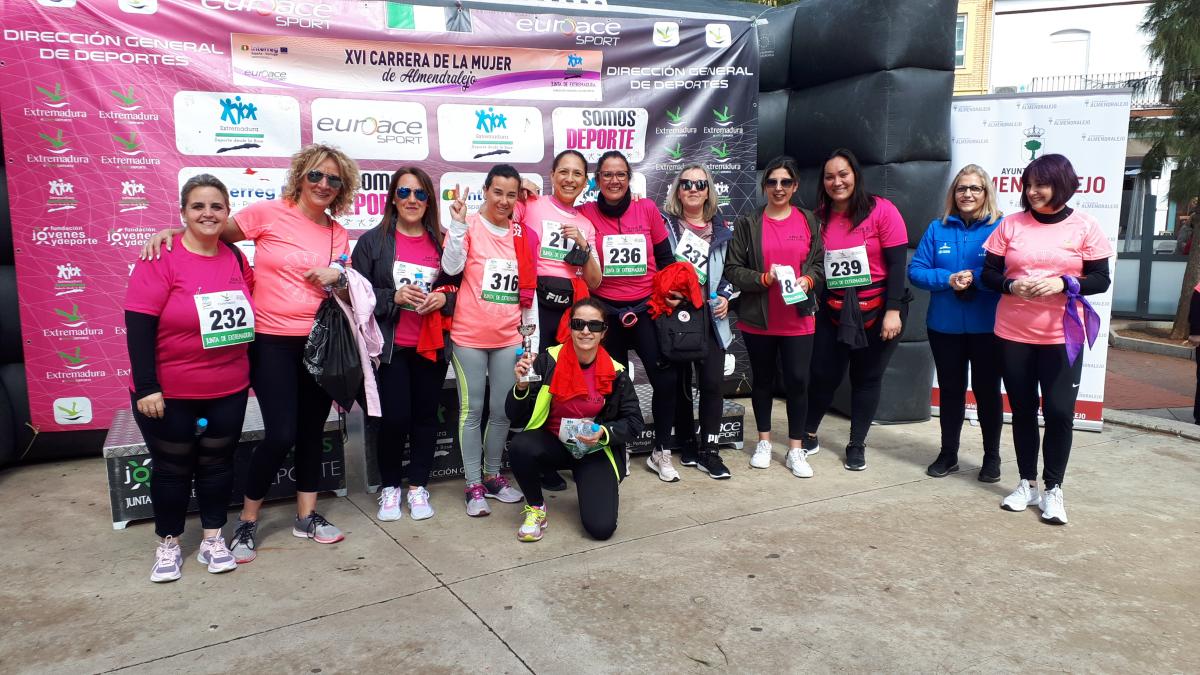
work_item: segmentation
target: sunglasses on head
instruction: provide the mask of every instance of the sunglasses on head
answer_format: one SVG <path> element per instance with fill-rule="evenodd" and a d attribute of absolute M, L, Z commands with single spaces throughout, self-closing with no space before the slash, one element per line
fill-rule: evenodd
<path fill-rule="evenodd" d="M 707 179 L 690 180 L 692 179 L 680 179 L 679 184 L 680 188 L 687 191 L 703 191 L 707 189 L 709 185 Z"/>
<path fill-rule="evenodd" d="M 407 187 L 399 187 L 396 191 L 396 195 L 400 200 L 408 199 L 410 195 L 415 196 L 416 200 L 423 202 L 427 201 L 428 197 L 428 193 L 423 189 L 419 188 L 415 189 Z"/>
<path fill-rule="evenodd" d="M 599 333 L 605 331 L 608 325 L 604 320 L 586 320 L 573 317 L 570 321 L 570 329 L 577 331 L 582 331 L 586 328 L 593 333 Z"/>
<path fill-rule="evenodd" d="M 319 184 L 324 178 L 332 189 L 340 189 L 343 185 L 342 179 L 338 176 L 321 172 L 317 170 L 309 170 L 306 175 L 307 180 L 314 185 Z"/>
<path fill-rule="evenodd" d="M 780 179 L 776 178 L 770 178 L 765 180 L 764 185 L 772 188 L 777 187 L 788 188 L 793 186 L 796 181 L 792 178 L 784 178 Z"/>

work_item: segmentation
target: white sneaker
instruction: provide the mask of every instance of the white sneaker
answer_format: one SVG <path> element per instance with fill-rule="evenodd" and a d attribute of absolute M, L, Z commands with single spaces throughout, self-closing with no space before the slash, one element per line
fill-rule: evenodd
<path fill-rule="evenodd" d="M 772 454 L 772 443 L 768 440 L 759 440 L 749 463 L 752 468 L 765 469 L 769 468 Z"/>
<path fill-rule="evenodd" d="M 1042 512 L 1040 517 L 1045 521 L 1058 524 L 1067 524 L 1068 521 L 1065 509 L 1064 497 L 1060 486 L 1057 486 L 1052 489 L 1043 492 L 1039 505 Z"/>
<path fill-rule="evenodd" d="M 802 448 L 793 448 L 788 451 L 785 462 L 785 466 L 790 469 L 793 475 L 800 478 L 809 478 L 813 476 L 814 472 L 806 458 L 807 454 Z"/>
<path fill-rule="evenodd" d="M 378 501 L 380 505 L 377 515 L 378 520 L 386 522 L 401 520 L 402 516 L 400 501 L 401 492 L 400 489 L 393 487 L 384 487 L 381 491 Z"/>
<path fill-rule="evenodd" d="M 1009 511 L 1018 512 L 1023 511 L 1029 506 L 1038 504 L 1040 500 L 1039 491 L 1036 485 L 1031 485 L 1028 480 L 1022 479 L 1016 489 L 1006 497 L 1004 499 L 1001 504 L 1001 508 Z"/>
<path fill-rule="evenodd" d="M 415 487 L 410 487 L 407 496 L 407 501 L 412 519 L 417 520 L 422 520 L 430 518 L 434 515 L 434 511 L 432 507 L 429 503 L 429 494 L 425 487 L 419 486 Z"/>
<path fill-rule="evenodd" d="M 664 482 L 676 482 L 680 480 L 680 476 L 678 472 L 672 464 L 671 451 L 666 449 L 660 450 L 656 449 L 647 457 L 647 466 L 658 475 L 659 479 Z"/>

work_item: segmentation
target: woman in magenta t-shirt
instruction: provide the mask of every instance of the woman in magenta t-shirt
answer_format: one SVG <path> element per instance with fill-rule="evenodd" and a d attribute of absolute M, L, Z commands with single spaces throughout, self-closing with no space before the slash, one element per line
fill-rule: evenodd
<path fill-rule="evenodd" d="M 849 365 L 851 392 L 851 430 L 845 453 L 844 467 L 855 472 L 866 469 L 865 442 L 879 403 L 883 374 L 899 340 L 907 313 L 906 260 L 908 234 L 900 213 L 890 201 L 867 192 L 856 157 L 847 149 L 836 149 L 825 163 L 815 211 L 822 224 L 826 291 L 822 298 L 823 311 L 818 313 L 812 358 L 811 381 L 804 447 L 808 455 L 819 451 L 817 430 Z"/>
<path fill-rule="evenodd" d="M 343 262 L 349 255 L 348 232 L 333 218 L 349 209 L 359 184 L 359 171 L 356 162 L 331 145 L 311 144 L 293 155 L 282 199 L 255 202 L 229 219 L 220 236 L 225 242 L 252 240 L 255 244 L 256 285 L 254 292 L 256 320 L 251 379 L 264 424 L 264 438 L 255 449 L 247 474 L 243 509 L 231 548 L 239 563 L 251 562 L 256 557 L 256 530 L 260 507 L 288 452 L 294 447 L 297 513 L 292 535 L 329 545 L 345 538 L 340 530 L 316 511 L 317 493 L 322 472 L 323 434 L 332 401 L 301 362 L 317 309 L 332 289 L 346 287 Z M 143 250 L 143 256 L 154 256 L 163 242 L 170 251 L 172 231 L 156 234 Z"/>
<path fill-rule="evenodd" d="M 442 235 L 437 198 L 429 175 L 418 167 L 402 167 L 393 174 L 387 191 L 390 196 L 380 223 L 359 238 L 352 257 L 353 269 L 371 282 L 376 296 L 374 315 L 385 340 L 377 375 L 383 416 L 370 432 L 376 435 L 377 460 L 382 482 L 377 518 L 385 522 L 401 519 L 401 484 L 406 472 L 409 486 L 406 501 L 414 521 L 433 517 L 427 486 L 434 457 L 437 431 L 437 413 L 447 369 L 445 350 L 421 341 L 422 330 L 436 338 L 442 335 L 441 317 L 447 309 L 447 295 L 457 287 L 459 277 L 441 273 Z M 409 446 L 409 464 L 405 473 L 401 463 L 405 444 Z"/>
<path fill-rule="evenodd" d="M 628 367 L 628 351 L 635 350 L 640 359 L 652 386 L 652 410 L 655 433 L 655 446 L 647 460 L 648 466 L 665 482 L 679 481 L 679 475 L 672 462 L 671 452 L 678 368 L 661 357 L 655 327 L 647 306 L 656 272 L 675 262 L 664 218 L 651 199 L 633 200 L 630 190 L 631 169 L 627 158 L 618 151 L 608 151 L 598 159 L 595 178 L 600 193 L 596 201 L 585 204 L 579 209 L 595 226 L 603 279 L 593 294 L 607 309 L 608 332 L 605 338 L 605 347 L 618 362 Z"/>
<path fill-rule="evenodd" d="M 1099 329 L 1100 318 L 1083 296 L 1105 292 L 1110 285 L 1108 260 L 1114 252 L 1095 218 L 1066 206 L 1078 187 L 1079 179 L 1070 162 L 1063 155 L 1051 154 L 1034 159 L 1022 173 L 1022 212 L 1006 217 L 985 242 L 984 284 L 1002 293 L 996 314 L 995 333 L 999 340 L 1004 382 L 1012 413 L 1012 432 L 1021 480 L 1017 488 L 1001 502 L 1002 509 L 1019 512 L 1037 503 L 1046 522 L 1064 524 L 1068 521 L 1061 487 L 1072 443 L 1074 411 L 1082 369 L 1084 343 L 1093 344 Z M 1044 492 L 1037 488 L 1039 386 L 1045 430 L 1042 442 Z"/>
<path fill-rule="evenodd" d="M 124 305 L 131 370 L 131 396 L 135 420 L 141 430 L 152 460 L 150 491 L 154 507 L 156 534 L 161 537 L 150 581 L 169 582 L 181 577 L 182 553 L 178 542 L 194 488 L 204 531 L 197 558 L 212 573 L 231 571 L 238 566 L 221 533 L 232 492 L 234 450 L 240 437 L 249 384 L 248 346 L 254 338 L 255 316 L 252 304 L 253 274 L 239 251 L 219 240 L 229 216 L 228 189 L 214 176 L 203 174 L 190 178 L 181 189 L 181 212 L 187 227 L 177 246 L 161 258 L 138 261 L 131 275 Z"/>
<path fill-rule="evenodd" d="M 771 418 L 776 374 L 782 366 L 787 411 L 789 447 L 784 464 L 797 477 L 806 478 L 814 475 L 802 447 L 809 394 L 809 377 L 815 327 L 815 297 L 821 290 L 823 275 L 822 244 L 816 218 L 790 204 L 798 186 L 798 169 L 793 159 L 785 156 L 774 159 L 764 168 L 762 190 L 769 203 L 736 221 L 724 274 L 741 292 L 736 309 L 753 373 L 752 399 L 759 439 L 749 465 L 763 470 L 769 467 L 772 453 Z"/>

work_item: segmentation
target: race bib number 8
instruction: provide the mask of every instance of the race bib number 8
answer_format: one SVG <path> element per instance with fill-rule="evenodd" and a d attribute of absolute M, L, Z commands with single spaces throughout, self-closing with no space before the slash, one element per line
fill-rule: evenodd
<path fill-rule="evenodd" d="M 827 287 L 833 289 L 855 287 L 867 285 L 871 282 L 870 266 L 865 246 L 861 245 L 853 248 L 830 250 L 826 252 L 824 262 Z"/>
<path fill-rule="evenodd" d="M 607 276 L 641 276 L 647 274 L 647 248 L 645 235 L 639 234 L 628 235 L 606 235 L 603 240 L 603 247 L 605 256 L 603 274 Z"/>
<path fill-rule="evenodd" d="M 563 224 L 555 221 L 542 220 L 542 236 L 539 254 L 542 259 L 561 261 L 565 259 L 566 255 L 575 245 L 575 241 L 565 236 L 562 230 Z"/>
<path fill-rule="evenodd" d="M 216 348 L 251 342 L 254 338 L 254 315 L 249 301 L 242 292 L 237 290 L 215 293 L 198 294 L 194 297 L 199 317 L 202 345 L 204 349 Z"/>
<path fill-rule="evenodd" d="M 512 260 L 488 258 L 485 262 L 481 286 L 481 300 L 501 304 L 517 304 L 519 299 L 519 275 L 516 261 Z"/>
<path fill-rule="evenodd" d="M 689 230 L 685 230 L 674 252 L 676 260 L 689 263 L 695 268 L 700 284 L 707 283 L 707 266 L 710 244 Z"/>
<path fill-rule="evenodd" d="M 786 304 L 790 305 L 805 301 L 807 297 L 806 293 L 803 291 L 792 267 L 787 265 L 779 265 L 774 268 L 774 272 L 776 277 L 779 282 L 783 300 Z"/>

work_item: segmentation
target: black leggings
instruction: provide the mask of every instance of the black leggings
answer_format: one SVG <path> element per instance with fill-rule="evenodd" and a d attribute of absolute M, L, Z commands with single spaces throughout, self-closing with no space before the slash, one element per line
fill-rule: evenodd
<path fill-rule="evenodd" d="M 538 302 L 539 343 L 538 351 L 544 351 L 550 347 L 558 344 L 557 331 L 562 316 L 568 307 L 554 307 Z"/>
<path fill-rule="evenodd" d="M 814 335 L 784 336 L 762 335 L 743 332 L 742 336 L 746 346 L 753 376 L 751 397 L 758 433 L 770 432 L 773 403 L 775 378 L 781 361 L 785 392 L 789 440 L 801 440 L 804 431 L 809 402 L 809 374 L 814 342 Z"/>
<path fill-rule="evenodd" d="M 1193 418 L 1195 423 L 1200 425 L 1200 345 L 1198 345 L 1195 350 L 1194 358 L 1196 363 L 1196 392 L 1194 401 Z"/>
<path fill-rule="evenodd" d="M 982 433 L 985 456 L 998 454 L 1003 424 L 1003 410 L 1000 390 L 1001 364 L 998 357 L 999 345 L 993 333 L 970 334 L 947 334 L 928 329 L 928 336 L 937 374 L 939 391 L 939 421 L 941 433 L 941 449 L 958 452 L 965 413 L 965 400 L 969 363 L 971 388 L 977 403 L 976 409 Z"/>
<path fill-rule="evenodd" d="M 576 460 L 557 438 L 544 429 L 534 429 L 517 433 L 509 443 L 509 456 L 513 474 L 525 495 L 526 501 L 530 506 L 544 506 L 544 501 L 541 484 L 542 475 L 559 470 L 571 470 L 576 484 L 580 516 L 585 531 L 596 540 L 607 540 L 614 534 L 617 525 L 619 498 L 618 490 L 619 482 L 616 471 L 607 453 L 601 449 Z M 623 469 L 624 456 L 622 452 L 613 450 L 618 465 Z"/>
<path fill-rule="evenodd" d="M 1021 478 L 1032 482 L 1037 480 L 1037 465 L 1040 440 L 1043 457 L 1043 481 L 1048 489 L 1061 484 L 1064 478 L 1073 439 L 1074 410 L 1082 371 L 1083 353 L 1079 355 L 1074 364 L 1069 364 L 1065 344 L 1038 345 L 1022 343 L 998 338 L 1001 348 L 1003 378 L 1012 414 L 1012 432 Z M 1045 429 L 1044 438 L 1039 439 L 1038 411 L 1039 405 L 1039 384 L 1041 391 L 1041 406 Z"/>
<path fill-rule="evenodd" d="M 264 438 L 254 450 L 245 487 L 245 497 L 252 500 L 264 499 L 288 453 L 294 446 L 295 483 L 297 492 L 317 492 L 321 473 L 324 425 L 330 410 L 331 398 L 303 366 L 302 357 L 307 336 L 278 336 L 257 333 L 251 351 L 251 380 L 259 405 L 264 426 Z"/>
<path fill-rule="evenodd" d="M 667 362 L 660 364 L 660 352 L 654 322 L 645 310 L 636 315 L 638 319 L 634 326 L 626 327 L 621 324 L 620 314 L 607 314 L 606 319 L 609 324 L 603 343 L 609 354 L 617 361 L 628 368 L 628 350 L 634 350 L 641 360 L 652 388 L 652 412 L 655 435 L 655 445 L 660 448 L 673 448 L 674 444 L 671 438 L 676 406 L 677 374 L 678 369 L 674 364 Z M 612 307 L 621 307 L 625 303 L 601 300 Z"/>
<path fill-rule="evenodd" d="M 837 341 L 838 328 L 831 320 L 828 311 L 818 312 L 811 364 L 811 374 L 807 418 L 805 422 L 806 432 L 815 434 L 849 366 L 851 390 L 851 428 L 848 446 L 865 446 L 868 433 L 879 404 L 883 376 L 892 355 L 900 342 L 900 334 L 891 340 L 883 341 L 880 335 L 883 323 L 882 312 L 872 327 L 866 329 L 868 346 L 853 351 L 844 343 Z M 901 311 L 902 322 L 907 320 L 907 304 Z"/>
<path fill-rule="evenodd" d="M 400 488 L 402 481 L 402 456 L 405 444 L 409 444 L 409 461 L 407 475 L 410 487 L 427 485 L 434 457 L 438 425 L 437 413 L 447 369 L 447 361 L 433 362 L 419 355 L 415 348 L 396 347 L 390 363 L 380 365 L 377 372 L 382 413 L 378 426 L 377 457 L 383 487 Z"/>
<path fill-rule="evenodd" d="M 248 392 L 241 392 L 215 399 L 165 399 L 163 419 L 148 418 L 137 411 L 137 396 L 131 395 L 134 417 L 149 450 L 152 459 L 150 493 L 154 509 L 156 534 L 160 537 L 172 536 L 178 538 L 184 531 L 186 515 L 194 487 L 203 529 L 219 529 L 225 525 L 234 481 L 234 451 L 240 439 Z M 196 435 L 198 418 L 207 418 L 207 425 L 200 437 Z"/>
<path fill-rule="evenodd" d="M 678 389 L 676 393 L 675 424 L 676 446 L 691 445 L 698 446 L 696 435 L 696 422 L 693 407 L 692 384 L 696 381 L 699 394 L 700 438 L 705 448 L 716 450 L 719 446 L 720 428 L 723 406 L 722 386 L 724 375 L 725 352 L 711 329 L 707 335 L 707 353 L 704 359 L 693 363 L 681 364 L 678 368 Z"/>

